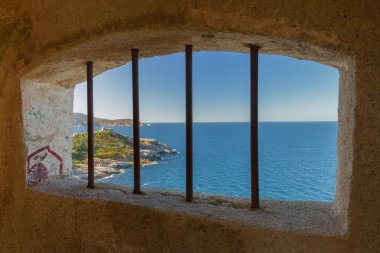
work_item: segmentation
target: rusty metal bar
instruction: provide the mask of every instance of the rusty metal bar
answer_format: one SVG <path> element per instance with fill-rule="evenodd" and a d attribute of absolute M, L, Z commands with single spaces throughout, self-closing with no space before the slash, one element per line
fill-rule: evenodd
<path fill-rule="evenodd" d="M 250 108 L 250 126 L 251 156 L 251 208 L 260 208 L 259 199 L 259 171 L 258 148 L 258 62 L 259 46 L 255 45 L 250 45 Z"/>
<path fill-rule="evenodd" d="M 93 100 L 93 63 L 94 62 L 90 61 L 86 63 L 87 67 L 87 115 L 88 137 L 88 185 L 87 187 L 92 189 L 95 188 L 94 183 L 94 123 Z"/>
<path fill-rule="evenodd" d="M 192 202 L 193 198 L 193 119 L 192 96 L 192 45 L 185 45 L 186 59 L 186 202 Z"/>
<path fill-rule="evenodd" d="M 139 76 L 138 67 L 138 55 L 139 49 L 131 49 L 132 59 L 132 86 L 133 90 L 132 94 L 133 98 L 133 137 L 134 159 L 134 187 L 133 194 L 141 194 L 140 169 L 140 130 L 139 107 L 139 83 L 138 74 Z"/>

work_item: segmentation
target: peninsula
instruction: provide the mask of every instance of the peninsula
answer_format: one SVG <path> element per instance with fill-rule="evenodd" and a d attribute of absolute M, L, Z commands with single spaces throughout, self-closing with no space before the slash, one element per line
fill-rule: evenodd
<path fill-rule="evenodd" d="M 123 169 L 133 166 L 133 138 L 119 134 L 109 128 L 102 128 L 102 130 L 94 132 L 95 150 L 95 178 L 98 179 L 106 177 L 113 174 L 117 174 L 121 173 Z M 140 138 L 140 151 L 141 163 L 143 166 L 155 164 L 160 160 L 163 155 L 175 154 L 177 151 L 169 147 L 165 144 L 153 139 L 145 138 Z M 74 176 L 85 178 L 87 173 L 87 133 L 82 133 L 73 135 L 73 148 L 72 152 L 73 172 Z"/>

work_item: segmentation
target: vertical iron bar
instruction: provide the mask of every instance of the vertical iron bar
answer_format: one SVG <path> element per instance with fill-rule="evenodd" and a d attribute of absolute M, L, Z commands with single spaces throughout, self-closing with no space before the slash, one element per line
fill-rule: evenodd
<path fill-rule="evenodd" d="M 87 115 L 88 137 L 88 186 L 86 187 L 93 189 L 94 187 L 94 123 L 93 100 L 93 63 L 94 62 L 90 61 L 86 63 L 87 67 Z"/>
<path fill-rule="evenodd" d="M 185 45 L 186 59 L 186 201 L 190 203 L 193 199 L 193 122 L 192 99 L 192 45 Z"/>
<path fill-rule="evenodd" d="M 259 46 L 255 45 L 250 45 L 250 130 L 251 152 L 251 208 L 259 208 L 259 176 L 258 172 L 259 168 L 258 151 L 258 60 Z"/>
<path fill-rule="evenodd" d="M 140 173 L 140 130 L 139 107 L 139 85 L 138 74 L 139 76 L 138 67 L 138 49 L 131 49 L 132 59 L 132 84 L 133 90 L 132 94 L 133 98 L 133 131 L 134 165 L 134 188 L 133 193 L 137 194 L 141 194 Z"/>

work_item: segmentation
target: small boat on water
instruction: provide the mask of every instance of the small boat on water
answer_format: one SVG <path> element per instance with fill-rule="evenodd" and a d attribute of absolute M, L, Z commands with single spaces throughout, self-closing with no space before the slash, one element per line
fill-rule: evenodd
<path fill-rule="evenodd" d="M 149 127 L 152 125 L 149 123 L 147 123 L 146 126 Z"/>

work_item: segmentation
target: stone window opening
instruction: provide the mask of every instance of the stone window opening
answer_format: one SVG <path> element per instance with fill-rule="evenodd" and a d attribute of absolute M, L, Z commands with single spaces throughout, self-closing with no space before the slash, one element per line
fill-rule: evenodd
<path fill-rule="evenodd" d="M 21 82 L 22 100 L 24 113 L 23 113 L 25 136 L 25 141 L 27 149 L 27 155 L 26 172 L 30 174 L 26 178 L 29 185 L 34 186 L 40 183 L 39 178 L 71 175 L 71 149 L 71 145 L 65 145 L 71 142 L 72 135 L 68 134 L 72 132 L 71 120 L 72 114 L 72 99 L 74 86 L 67 87 L 64 81 L 55 85 L 34 78 L 33 74 L 24 78 Z M 350 65 L 345 65 L 340 69 L 341 77 L 341 82 L 340 86 L 342 86 L 342 80 L 345 81 L 347 77 L 347 73 L 345 67 Z M 335 203 L 333 207 L 338 209 L 338 214 L 343 210 L 340 205 Z M 341 184 L 337 182 L 338 195 Z M 339 195 L 336 200 L 341 201 Z M 99 73 L 99 69 L 94 71 Z M 54 168 L 50 170 L 46 168 Z M 345 99 L 340 104 L 344 103 Z M 72 82 L 73 80 L 67 81 Z M 339 128 L 341 129 L 340 123 Z"/>

